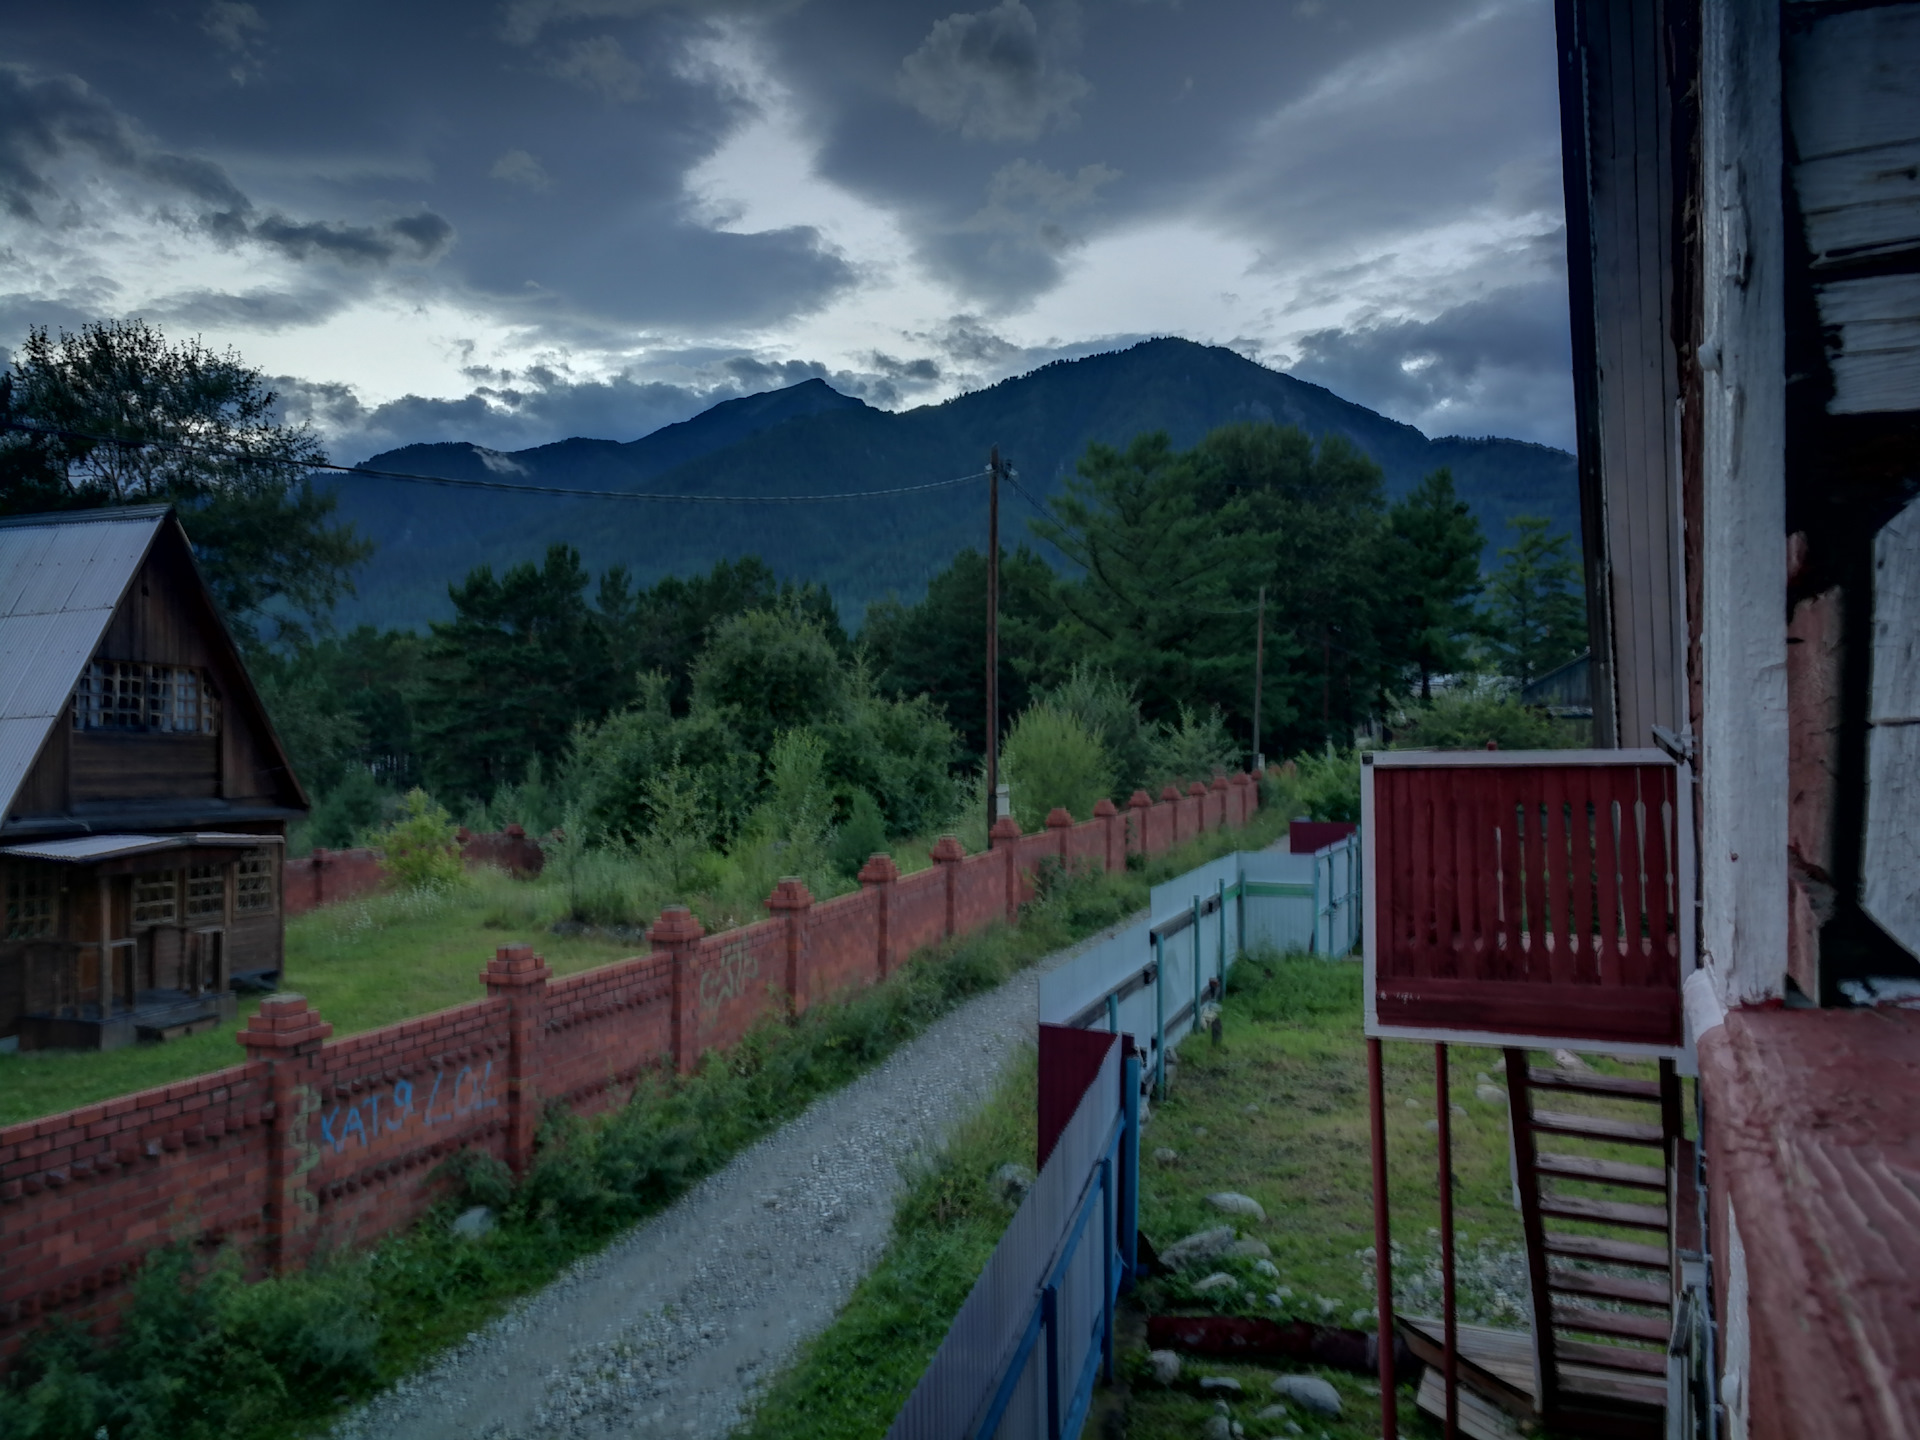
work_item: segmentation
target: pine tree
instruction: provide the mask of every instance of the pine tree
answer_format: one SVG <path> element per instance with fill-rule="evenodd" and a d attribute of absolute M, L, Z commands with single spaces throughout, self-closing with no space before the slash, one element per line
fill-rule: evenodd
<path fill-rule="evenodd" d="M 1519 516 L 1508 523 L 1518 533 L 1514 543 L 1499 551 L 1505 561 L 1488 586 L 1495 653 L 1506 675 L 1522 686 L 1576 656 L 1588 645 L 1584 598 L 1574 587 L 1579 573 L 1568 553 L 1569 536 L 1550 533 L 1550 521 L 1539 517 Z"/>
<path fill-rule="evenodd" d="M 1389 511 L 1389 591 L 1398 601 L 1389 621 L 1396 626 L 1399 651 L 1419 671 L 1421 699 L 1431 699 L 1431 676 L 1457 671 L 1468 664 L 1473 639 L 1486 633 L 1486 622 L 1476 603 L 1484 586 L 1479 567 L 1485 539 L 1478 520 L 1456 494 L 1450 470 L 1444 467 L 1433 472 Z"/>

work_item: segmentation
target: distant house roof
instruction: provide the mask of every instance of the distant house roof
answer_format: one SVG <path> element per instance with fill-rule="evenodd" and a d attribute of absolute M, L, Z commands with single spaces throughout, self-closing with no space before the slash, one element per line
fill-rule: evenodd
<path fill-rule="evenodd" d="M 31 770 L 52 723 L 64 713 L 82 669 L 94 653 L 118 605 L 169 512 L 165 505 L 18 517 L 0 521 L 0 814 L 6 811 Z"/>
<path fill-rule="evenodd" d="M 1524 687 L 1521 697 L 1524 704 L 1546 708 L 1552 714 L 1565 718 L 1591 717 L 1592 713 L 1591 686 L 1591 650 L 1586 652 L 1541 675 Z"/>
<path fill-rule="evenodd" d="M 0 518 L 0 818 L 8 814 L 53 725 L 63 718 L 81 672 L 97 650 L 119 604 L 163 531 L 170 530 L 191 559 L 191 551 L 169 505 L 154 505 Z M 233 658 L 246 689 L 245 702 L 255 710 L 291 781 L 296 804 L 304 810 L 306 801 L 236 651 Z M 233 650 L 210 596 L 205 597 L 221 642 Z"/>

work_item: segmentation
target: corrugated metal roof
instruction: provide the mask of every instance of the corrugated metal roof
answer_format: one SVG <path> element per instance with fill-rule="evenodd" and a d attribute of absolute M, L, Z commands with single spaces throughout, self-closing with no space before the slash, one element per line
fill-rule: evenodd
<path fill-rule="evenodd" d="M 98 645 L 119 600 L 143 560 L 167 512 L 164 506 L 42 517 L 23 517 L 0 524 L 0 813 L 6 812 L 31 768 L 51 725 L 62 715 L 81 670 Z"/>
<path fill-rule="evenodd" d="M 110 834 L 0 847 L 0 854 L 32 859 L 63 862 L 87 862 L 192 846 L 246 848 L 282 843 L 281 837 L 248 835 L 228 832 L 185 832 L 165 835 L 129 834 Z"/>

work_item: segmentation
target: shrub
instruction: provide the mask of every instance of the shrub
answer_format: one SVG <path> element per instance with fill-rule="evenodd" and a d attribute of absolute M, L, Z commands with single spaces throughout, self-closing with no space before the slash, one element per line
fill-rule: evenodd
<path fill-rule="evenodd" d="M 1358 822 L 1360 818 L 1360 763 L 1358 750 L 1338 751 L 1330 748 L 1321 755 L 1303 754 L 1295 758 L 1294 804 L 1312 820 Z"/>
<path fill-rule="evenodd" d="M 856 791 L 852 799 L 847 819 L 840 827 L 833 844 L 832 864 L 844 876 L 853 880 L 871 855 L 886 848 L 887 840 L 886 826 L 878 806 L 870 795 L 863 791 Z"/>
<path fill-rule="evenodd" d="M 1439 693 L 1431 701 L 1410 707 L 1394 724 L 1393 748 L 1484 749 L 1491 740 L 1504 750 L 1566 748 L 1584 743 L 1580 728 L 1554 720 L 1543 711 L 1525 705 L 1508 692 L 1460 690 Z"/>
<path fill-rule="evenodd" d="M 1075 718 L 1099 740 L 1114 770 L 1112 798 L 1120 800 L 1152 782 L 1158 761 L 1155 743 L 1157 731 L 1143 720 L 1134 684 L 1124 683 L 1107 671 L 1076 663 L 1065 682 L 1045 694 L 1044 700 Z"/>
<path fill-rule="evenodd" d="M 1153 743 L 1154 762 L 1151 774 L 1151 785 L 1155 789 L 1170 783 L 1183 787 L 1191 781 L 1207 782 L 1216 771 L 1237 766 L 1241 752 L 1228 731 L 1223 715 L 1217 706 L 1203 716 L 1182 704 L 1177 725 L 1160 726 Z"/>
<path fill-rule="evenodd" d="M 693 708 L 723 713 L 751 753 L 768 754 L 778 734 L 830 718 L 839 712 L 847 690 L 841 658 L 822 624 L 796 610 L 754 610 L 717 624 L 692 671 Z"/>
<path fill-rule="evenodd" d="M 1024 711 L 1011 728 L 1002 748 L 1002 773 L 1009 785 L 1013 814 L 1024 832 L 1043 829 L 1047 815 L 1054 807 L 1064 807 L 1078 819 L 1088 818 L 1099 800 L 1108 797 L 1113 787 L 1113 771 L 1103 746 L 1081 721 L 1049 702 L 1039 702 Z"/>
<path fill-rule="evenodd" d="M 446 810 L 417 787 L 406 795 L 402 816 L 381 833 L 380 841 L 385 851 L 385 867 L 403 889 L 446 888 L 457 884 L 465 877 L 454 825 Z"/>
<path fill-rule="evenodd" d="M 365 767 L 355 766 L 348 769 L 337 783 L 318 798 L 309 815 L 303 838 L 307 845 L 339 849 L 353 846 L 379 826 L 391 796 Z"/>

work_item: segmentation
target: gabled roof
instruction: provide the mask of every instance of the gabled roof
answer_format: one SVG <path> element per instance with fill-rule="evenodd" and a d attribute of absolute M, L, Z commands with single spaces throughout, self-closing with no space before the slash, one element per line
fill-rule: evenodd
<path fill-rule="evenodd" d="M 82 670 L 96 651 L 117 608 L 163 530 L 171 529 L 191 562 L 191 550 L 169 506 L 158 505 L 0 518 L 0 817 L 8 814 L 52 727 L 66 716 L 68 703 Z M 201 598 L 247 689 L 246 697 L 285 767 L 285 754 L 203 581 Z M 295 777 L 294 787 L 302 807 L 307 803 Z"/>

